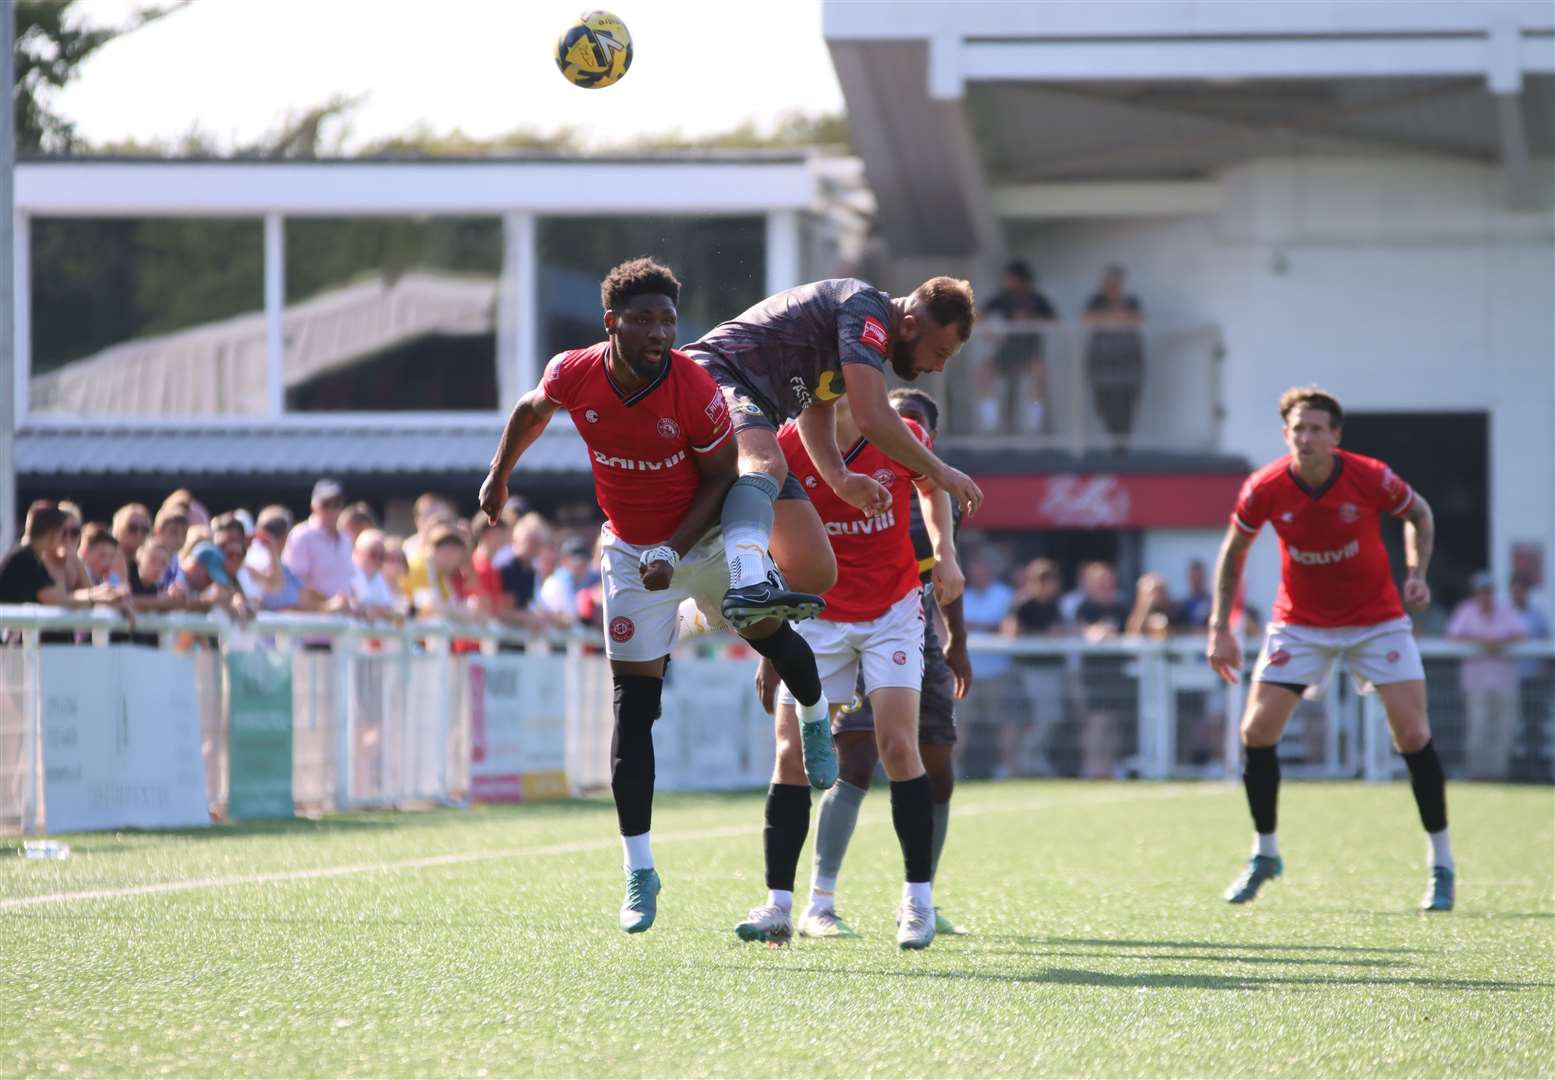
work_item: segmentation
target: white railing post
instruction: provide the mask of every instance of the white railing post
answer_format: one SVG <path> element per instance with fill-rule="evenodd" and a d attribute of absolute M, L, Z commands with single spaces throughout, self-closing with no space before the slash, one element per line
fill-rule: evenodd
<path fill-rule="evenodd" d="M 336 745 L 336 806 L 341 809 L 352 808 L 356 803 L 357 795 L 354 782 L 356 759 L 356 746 L 353 697 L 351 683 L 353 672 L 350 642 L 354 640 L 343 636 L 332 639 L 330 643 L 331 696 Z"/>

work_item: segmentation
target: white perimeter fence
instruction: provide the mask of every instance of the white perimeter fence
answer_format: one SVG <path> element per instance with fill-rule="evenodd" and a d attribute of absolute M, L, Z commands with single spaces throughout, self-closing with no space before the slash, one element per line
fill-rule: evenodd
<path fill-rule="evenodd" d="M 144 616 L 132 629 L 113 613 L 0 606 L 0 636 L 9 631 L 13 645 L 0 648 L 0 832 L 53 832 L 126 827 L 167 828 L 337 810 L 556 798 L 608 786 L 613 693 L 608 664 L 594 636 L 539 637 L 498 627 L 416 622 L 392 626 L 310 615 L 262 615 L 246 627 L 203 614 Z M 979 677 L 968 700 L 958 704 L 961 771 L 967 775 L 1082 775 L 1157 779 L 1229 776 L 1240 770 L 1237 728 L 1245 687 L 1224 687 L 1204 665 L 1199 639 L 1084 641 L 1079 640 L 974 638 Z M 682 647 L 671 664 L 655 733 L 658 788 L 678 791 L 761 787 L 769 778 L 773 753 L 771 725 L 751 691 L 756 659 L 731 637 L 712 637 Z M 1288 775 L 1388 779 L 1402 772 L 1379 707 L 1341 678 L 1299 708 L 1280 750 Z M 1555 650 L 1545 643 L 1512 650 L 1523 680 L 1499 721 L 1513 728 L 1506 768 L 1515 777 L 1549 781 L 1555 733 Z M 1473 650 L 1455 643 L 1425 640 L 1433 725 L 1451 776 L 1461 774 L 1483 718 L 1458 691 L 1457 667 Z"/>

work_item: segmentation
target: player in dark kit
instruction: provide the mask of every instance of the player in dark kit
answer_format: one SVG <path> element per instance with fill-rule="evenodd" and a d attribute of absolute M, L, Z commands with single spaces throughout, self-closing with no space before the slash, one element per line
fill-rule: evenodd
<path fill-rule="evenodd" d="M 871 516 L 890 509 L 891 495 L 870 476 L 849 470 L 837 445 L 832 404 L 846 392 L 859 432 L 888 457 L 949 494 L 952 502 L 970 514 L 981 504 L 982 492 L 968 476 L 946 464 L 913 436 L 887 400 L 884 365 L 904 379 L 942 370 L 970 336 L 974 314 L 973 292 L 966 282 L 939 276 L 918 287 L 910 296 L 894 298 L 858 279 L 827 279 L 780 292 L 716 328 L 685 350 L 718 382 L 729 407 L 738 449 L 739 474 L 720 515 L 731 585 L 720 606 L 723 617 L 736 627 L 773 615 L 804 619 L 822 610 L 820 595 L 833 587 L 838 569 L 819 516 L 789 472 L 776 431 L 785 420 L 795 419 L 800 439 L 819 476 L 845 502 Z M 825 699 L 809 707 L 796 687 L 799 714 L 806 772 L 813 786 L 828 788 L 837 773 Z M 783 567 L 795 592 L 767 576 L 769 558 Z"/>
<path fill-rule="evenodd" d="M 689 598 L 714 611 L 729 583 L 716 521 L 736 476 L 736 451 L 723 394 L 703 369 L 673 348 L 680 284 L 668 269 L 646 258 L 625 262 L 611 271 L 601 286 L 606 342 L 556 355 L 547 365 L 540 385 L 525 394 L 513 409 L 479 496 L 480 507 L 494 523 L 507 500 L 508 479 L 519 458 L 559 409 L 566 409 L 590 452 L 598 502 L 608 518 L 603 528 L 604 615 L 614 687 L 615 728 L 612 743 L 612 786 L 625 853 L 627 884 L 619 925 L 631 934 L 652 926 L 660 884 L 649 845 L 654 776 L 653 722 L 659 717 L 664 666 L 678 635 L 677 607 Z M 819 701 L 821 689 L 813 654 L 786 622 L 771 618 L 739 629 L 755 651 L 772 661 L 801 700 Z"/>
<path fill-rule="evenodd" d="M 1281 584 L 1240 729 L 1245 750 L 1244 783 L 1256 832 L 1253 853 L 1244 872 L 1225 892 L 1229 903 L 1251 902 L 1263 885 L 1284 871 L 1275 833 L 1280 770 L 1276 747 L 1305 688 L 1326 682 L 1336 660 L 1343 657 L 1363 692 L 1375 691 L 1382 700 L 1394 741 L 1407 764 L 1420 819 L 1429 839 L 1430 884 L 1420 907 L 1433 912 L 1451 910 L 1455 897 L 1455 867 L 1448 836 L 1444 773 L 1428 725 L 1423 665 L 1404 606 L 1420 611 L 1431 602 L 1426 576 L 1434 544 L 1434 520 L 1428 504 L 1383 462 L 1338 449 L 1344 415 L 1334 395 L 1313 386 L 1288 390 L 1279 402 L 1289 454 L 1252 474 L 1242 488 L 1219 556 L 1207 654 L 1210 663 L 1227 682 L 1238 681 L 1242 647 L 1227 626 L 1250 543 L 1266 521 L 1274 528 L 1281 544 Z M 1403 519 L 1407 572 L 1401 604 L 1380 534 L 1379 515 Z"/>

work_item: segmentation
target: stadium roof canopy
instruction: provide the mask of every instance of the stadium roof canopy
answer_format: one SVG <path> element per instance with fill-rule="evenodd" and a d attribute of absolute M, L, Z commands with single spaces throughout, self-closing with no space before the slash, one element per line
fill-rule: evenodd
<path fill-rule="evenodd" d="M 806 244 L 803 216 L 837 210 L 858 218 L 856 173 L 847 164 L 800 151 L 591 156 L 531 154 L 475 159 L 228 160 L 30 159 L 17 166 L 16 470 L 23 474 L 305 474 L 324 466 L 341 473 L 466 473 L 485 469 L 511 402 L 539 377 L 539 323 L 537 221 L 548 214 L 597 217 L 754 215 L 766 218 L 765 279 L 773 290 L 799 282 Z M 54 371 L 31 372 L 30 223 L 34 218 L 136 218 L 253 216 L 264 223 L 264 303 L 261 309 L 170 333 L 122 342 Z M 300 302 L 286 303 L 284 220 L 309 217 L 473 215 L 500 217 L 504 244 L 502 279 L 417 272 L 383 280 L 347 283 Z M 287 409 L 288 391 L 430 332 L 496 335 L 499 410 L 472 412 L 307 412 Z M 554 424 L 523 458 L 523 470 L 586 472 L 587 454 L 569 424 Z"/>
<path fill-rule="evenodd" d="M 1366 0 L 1223 0 L 1204 2 L 1051 0 L 1037 5 L 960 0 L 893 5 L 887 20 L 877 5 L 824 0 L 824 30 L 847 101 L 853 138 L 879 203 L 879 220 L 894 254 L 908 257 L 998 252 L 1005 220 L 1203 211 L 1212 193 L 1204 182 L 1218 170 L 1256 157 L 1297 153 L 1347 155 L 1408 153 L 1500 165 L 1509 208 L 1530 208 L 1541 175 L 1537 162 L 1555 152 L 1555 5 L 1539 0 L 1398 3 Z"/>

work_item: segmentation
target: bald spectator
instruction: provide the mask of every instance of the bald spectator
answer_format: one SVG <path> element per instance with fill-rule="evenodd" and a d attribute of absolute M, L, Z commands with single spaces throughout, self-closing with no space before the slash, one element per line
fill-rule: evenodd
<path fill-rule="evenodd" d="M 1497 598 L 1492 574 L 1482 570 L 1471 578 L 1472 597 L 1461 602 L 1449 621 L 1448 636 L 1478 646 L 1479 655 L 1465 660 L 1460 664 L 1460 687 L 1467 707 L 1469 776 L 1475 779 L 1503 779 L 1507 776 L 1520 709 L 1518 698 L 1518 672 L 1515 663 L 1505 655 L 1505 647 L 1528 636 L 1527 625 L 1515 607 Z"/>
<path fill-rule="evenodd" d="M 350 604 L 352 579 L 354 568 L 351 539 L 338 525 L 344 502 L 342 487 L 335 481 L 321 478 L 315 485 L 312 493 L 310 518 L 293 529 L 283 550 L 282 561 L 300 580 L 304 587 L 312 590 L 324 599 L 326 608 Z"/>
<path fill-rule="evenodd" d="M 352 594 L 357 610 L 366 618 L 374 620 L 387 620 L 399 613 L 400 603 L 383 574 L 383 568 L 387 555 L 384 533 L 370 527 L 359 534 L 353 548 L 354 569 L 352 583 Z"/>

